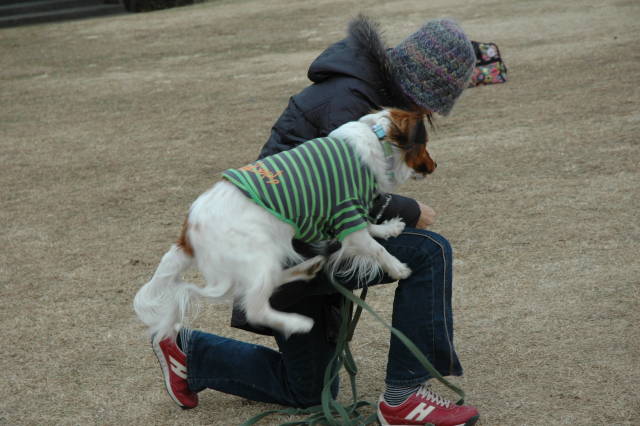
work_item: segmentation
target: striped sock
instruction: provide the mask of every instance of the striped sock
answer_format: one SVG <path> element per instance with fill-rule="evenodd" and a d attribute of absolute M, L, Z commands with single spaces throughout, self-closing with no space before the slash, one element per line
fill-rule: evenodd
<path fill-rule="evenodd" d="M 414 393 L 420 388 L 420 385 L 406 386 L 398 386 L 386 384 L 384 395 L 383 397 L 387 404 L 394 406 L 400 405 L 404 402 Z"/>
<path fill-rule="evenodd" d="M 188 350 L 188 346 L 189 340 L 191 336 L 192 330 L 186 328 L 182 328 L 178 333 L 176 340 L 176 344 L 181 351 L 186 354 Z"/>

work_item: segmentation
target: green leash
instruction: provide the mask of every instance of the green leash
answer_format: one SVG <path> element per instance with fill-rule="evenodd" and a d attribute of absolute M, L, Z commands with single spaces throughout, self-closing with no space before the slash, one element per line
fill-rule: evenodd
<path fill-rule="evenodd" d="M 252 426 L 262 419 L 272 414 L 287 415 L 309 415 L 306 419 L 284 423 L 280 426 L 307 425 L 356 426 L 373 424 L 377 422 L 377 417 L 376 413 L 369 415 L 362 414 L 358 410 L 364 407 L 375 407 L 375 405 L 363 400 L 357 400 L 357 390 L 356 383 L 357 367 L 349 346 L 363 309 L 368 312 L 394 334 L 410 351 L 433 377 L 460 396 L 458 405 L 463 404 L 465 395 L 463 390 L 446 380 L 432 365 L 414 343 L 401 332 L 390 325 L 382 318 L 364 301 L 367 293 L 367 287 L 363 288 L 359 298 L 352 293 L 330 276 L 331 284 L 345 297 L 341 309 L 341 323 L 337 339 L 336 350 L 325 371 L 324 378 L 324 385 L 321 395 L 321 404 L 307 408 L 293 408 L 272 410 L 266 411 L 244 422 L 241 426 Z M 346 406 L 342 405 L 331 396 L 331 386 L 337 378 L 342 367 L 347 371 L 350 380 L 352 395 L 352 403 Z M 354 305 L 358 306 L 354 312 Z"/>

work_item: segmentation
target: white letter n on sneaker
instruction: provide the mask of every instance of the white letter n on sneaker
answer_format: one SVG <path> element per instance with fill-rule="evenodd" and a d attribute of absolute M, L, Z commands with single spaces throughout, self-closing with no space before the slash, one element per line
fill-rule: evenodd
<path fill-rule="evenodd" d="M 424 420 L 435 408 L 434 406 L 428 405 L 422 402 L 413 409 L 405 418 L 405 419 L 409 420 L 413 420 L 420 421 Z"/>
<path fill-rule="evenodd" d="M 171 365 L 170 367 L 173 372 L 178 376 L 186 380 L 187 378 L 187 371 L 186 366 L 183 365 L 178 361 L 171 356 L 169 354 L 169 360 Z"/>

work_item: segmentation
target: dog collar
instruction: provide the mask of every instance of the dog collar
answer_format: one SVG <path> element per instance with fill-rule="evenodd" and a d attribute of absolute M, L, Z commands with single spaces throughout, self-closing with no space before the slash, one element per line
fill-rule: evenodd
<path fill-rule="evenodd" d="M 389 160 L 393 158 L 393 153 L 392 144 L 386 141 L 384 141 L 380 140 L 379 142 L 383 149 L 385 155 L 385 159 L 389 162 Z"/>
<path fill-rule="evenodd" d="M 388 168 L 386 173 L 390 180 L 393 181 L 395 180 L 395 173 L 393 169 L 393 150 L 392 146 L 398 146 L 390 142 L 382 140 L 386 137 L 386 132 L 383 126 L 379 124 L 374 124 L 376 125 L 371 126 L 371 129 L 377 137 L 382 148 L 385 156 L 385 161 Z"/>
<path fill-rule="evenodd" d="M 385 157 L 386 166 L 388 167 L 387 171 L 387 175 L 392 181 L 395 180 L 395 174 L 393 170 L 393 152 L 392 143 L 382 140 L 386 137 L 386 132 L 382 125 L 377 124 L 371 127 L 372 130 L 376 135 L 383 150 Z"/>

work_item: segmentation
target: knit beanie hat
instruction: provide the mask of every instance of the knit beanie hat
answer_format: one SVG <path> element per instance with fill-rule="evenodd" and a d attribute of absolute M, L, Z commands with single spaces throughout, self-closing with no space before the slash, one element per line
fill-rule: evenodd
<path fill-rule="evenodd" d="M 430 21 L 400 43 L 394 48 L 388 50 L 387 54 L 397 80 L 405 95 L 412 99 L 417 105 L 447 116 L 456 100 L 467 86 L 474 67 L 476 58 L 472 45 L 460 27 L 453 21 L 444 19 Z"/>

